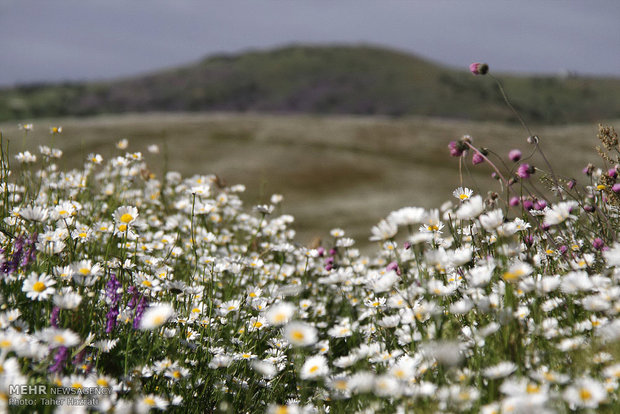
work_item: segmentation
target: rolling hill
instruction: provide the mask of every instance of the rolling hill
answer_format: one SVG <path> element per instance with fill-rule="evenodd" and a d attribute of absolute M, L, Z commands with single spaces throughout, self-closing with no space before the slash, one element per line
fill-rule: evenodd
<path fill-rule="evenodd" d="M 473 120 L 514 121 L 513 116 L 502 100 L 492 79 L 473 76 L 465 70 L 453 70 L 402 52 L 367 46 L 293 46 L 266 51 L 255 51 L 232 55 L 212 56 L 194 64 L 135 77 L 101 82 L 21 85 L 0 90 L 0 121 L 49 117 L 161 111 L 172 112 L 217 111 L 284 113 L 383 115 L 395 117 L 417 115 Z M 544 124 L 560 124 L 568 122 L 592 122 L 620 117 L 620 79 L 614 78 L 501 76 L 502 81 L 514 104 L 529 122 Z"/>

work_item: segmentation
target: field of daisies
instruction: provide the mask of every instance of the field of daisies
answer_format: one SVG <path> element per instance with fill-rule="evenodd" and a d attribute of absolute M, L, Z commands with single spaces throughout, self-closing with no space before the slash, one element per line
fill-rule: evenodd
<path fill-rule="evenodd" d="M 540 154 L 539 137 L 530 136 L 522 149 L 498 155 L 476 146 L 475 138 L 465 136 L 446 147 L 446 161 L 451 155 L 467 168 L 486 168 L 497 180 L 497 186 L 477 194 L 456 176 L 454 198 L 435 210 L 412 206 L 393 211 L 368 232 L 377 249 L 372 255 L 363 255 L 343 229 L 334 229 L 313 247 L 295 242 L 294 218 L 282 211 L 282 195 L 272 195 L 270 203 L 247 208 L 239 199 L 244 185 L 225 186 L 213 175 L 151 174 L 142 152 L 126 152 L 127 142 L 118 142 L 118 155 L 109 159 L 91 153 L 80 168 L 61 172 L 57 165 L 62 151 L 47 146 L 10 154 L 20 137 L 2 137 L 0 200 L 0 406 L 3 411 L 144 413 L 148 411 L 250 413 L 403 413 L 414 412 L 559 413 L 577 410 L 619 413 L 618 384 L 620 377 L 620 216 L 620 149 L 614 129 L 599 127 L 599 166 L 589 165 L 576 173 L 577 180 L 556 176 L 547 161 L 536 166 L 531 155 Z M 24 134 L 42 133 L 31 125 L 23 125 Z"/>

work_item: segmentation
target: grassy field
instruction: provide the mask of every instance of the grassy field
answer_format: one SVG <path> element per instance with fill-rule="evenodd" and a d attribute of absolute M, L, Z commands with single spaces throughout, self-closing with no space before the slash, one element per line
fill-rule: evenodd
<path fill-rule="evenodd" d="M 329 237 L 329 229 L 340 227 L 365 246 L 372 226 L 391 211 L 406 206 L 432 207 L 452 198 L 451 191 L 459 185 L 458 161 L 448 156 L 447 143 L 467 133 L 478 147 L 491 147 L 505 159 L 509 149 L 519 148 L 527 155 L 531 150 L 522 127 L 491 123 L 458 121 L 433 118 L 409 118 L 397 120 L 379 117 L 325 116 L 287 116 L 217 113 L 189 114 L 152 114 L 104 116 L 76 119 L 36 120 L 33 129 L 26 137 L 15 122 L 0 124 L 3 136 L 10 139 L 12 155 L 24 148 L 32 151 L 42 144 L 51 145 L 50 126 L 61 125 L 64 132 L 54 138 L 53 146 L 65 151 L 60 168 L 79 167 L 89 152 L 99 152 L 106 158 L 115 154 L 114 143 L 125 137 L 129 140 L 128 151 L 142 151 L 153 173 L 160 177 L 166 169 L 180 171 L 183 175 L 215 173 L 229 184 L 245 184 L 247 188 L 246 203 L 266 202 L 273 193 L 284 194 L 284 201 L 281 212 L 294 215 L 300 242 L 310 243 L 315 237 Z M 542 148 L 554 161 L 557 174 L 580 179 L 583 165 L 597 158 L 595 151 L 597 124 L 582 124 L 533 128 L 540 137 Z M 484 194 L 495 185 L 489 177 L 491 169 L 484 164 L 473 167 L 469 161 L 463 171 L 464 184 Z M 149 144 L 159 144 L 161 154 L 149 154 L 146 149 Z M 541 159 L 534 157 L 531 163 L 546 170 Z M 609 121 L 617 127 L 619 122 Z"/>

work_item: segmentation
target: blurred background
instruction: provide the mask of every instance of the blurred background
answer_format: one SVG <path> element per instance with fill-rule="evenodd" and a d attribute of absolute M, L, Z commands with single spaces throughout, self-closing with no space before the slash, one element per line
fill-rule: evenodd
<path fill-rule="evenodd" d="M 561 175 L 579 178 L 581 167 L 595 158 L 597 123 L 618 124 L 620 112 L 620 3 L 616 1 L 391 1 L 187 1 L 59 1 L 5 0 L 0 5 L 0 129 L 19 151 L 23 133 L 17 125 L 32 122 L 35 128 L 28 138 L 31 151 L 50 139 L 48 127 L 61 125 L 64 131 L 54 144 L 64 150 L 63 167 L 79 167 L 90 151 L 109 157 L 117 153 L 113 144 L 127 137 L 130 151 L 143 151 L 153 172 L 161 177 L 166 168 L 186 175 L 215 173 L 229 184 L 246 184 L 245 202 L 254 204 L 268 201 L 272 193 L 284 194 L 283 212 L 294 214 L 302 243 L 327 234 L 331 228 L 340 227 L 364 243 L 372 226 L 391 211 L 404 206 L 439 206 L 459 184 L 458 162 L 448 156 L 447 143 L 469 133 L 479 146 L 492 148 L 503 159 L 512 147 L 528 152 L 527 134 L 504 102 L 492 78 L 469 74 L 468 65 L 479 60 L 489 63 L 492 74 L 500 78 L 513 103 L 536 134 Z M 468 163 L 463 172 L 464 184 L 483 194 L 493 187 L 488 166 Z M 146 154 L 147 145 L 159 144 L 160 154 Z"/>

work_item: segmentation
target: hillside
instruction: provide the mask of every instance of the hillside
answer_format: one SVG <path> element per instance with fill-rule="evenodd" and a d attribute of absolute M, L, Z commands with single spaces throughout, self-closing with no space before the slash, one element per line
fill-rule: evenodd
<path fill-rule="evenodd" d="M 458 71 L 440 66 L 405 53 L 368 46 L 294 46 L 280 49 L 209 57 L 195 64 L 136 77 L 104 82 L 24 85 L 0 91 L 0 120 L 20 120 L 45 117 L 82 116 L 106 113 L 165 111 L 214 111 L 386 115 L 391 116 L 418 115 L 475 120 L 505 121 L 514 119 L 499 95 L 492 79 L 475 77 L 465 70 Z M 515 105 L 531 123 L 595 122 L 620 116 L 620 79 L 501 76 Z"/>

